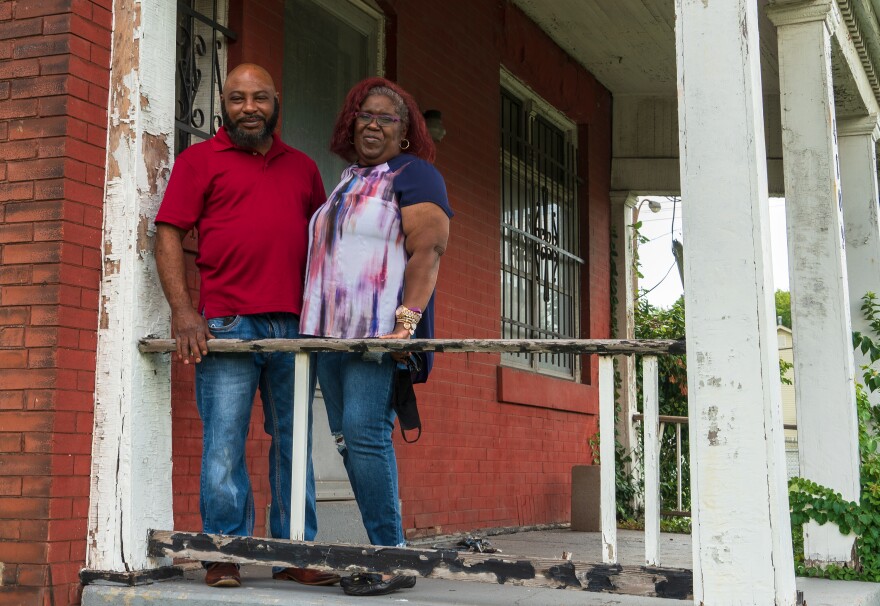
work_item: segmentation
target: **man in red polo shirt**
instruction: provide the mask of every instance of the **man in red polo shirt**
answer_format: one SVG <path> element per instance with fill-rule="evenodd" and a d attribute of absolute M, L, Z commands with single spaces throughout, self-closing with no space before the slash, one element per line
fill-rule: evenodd
<path fill-rule="evenodd" d="M 274 131 L 279 117 L 279 100 L 271 76 L 260 66 L 243 63 L 228 74 L 220 104 L 224 125 L 211 140 L 191 146 L 177 157 L 158 215 L 155 252 L 159 276 L 172 313 L 172 331 L 177 343 L 177 355 L 185 364 L 196 363 L 196 401 L 203 424 L 203 453 L 201 469 L 200 506 L 204 533 L 252 536 L 254 521 L 253 495 L 245 461 L 245 446 L 254 396 L 259 386 L 265 417 L 265 429 L 270 435 L 271 534 L 279 539 L 290 537 L 290 514 L 294 357 L 291 353 L 209 354 L 205 343 L 213 337 L 251 339 L 298 337 L 309 218 L 326 197 L 316 164 L 304 154 L 283 143 Z M 195 309 L 186 284 L 183 243 L 184 235 L 193 228 L 199 230 L 197 263 L 200 273 L 200 301 Z M 305 540 L 313 540 L 317 532 L 314 479 L 311 461 L 311 409 L 309 416 Z M 275 569 L 273 577 L 313 585 L 328 585 L 339 581 L 339 576 L 306 568 Z M 229 563 L 209 563 L 205 583 L 218 587 L 240 586 L 238 567 Z"/>

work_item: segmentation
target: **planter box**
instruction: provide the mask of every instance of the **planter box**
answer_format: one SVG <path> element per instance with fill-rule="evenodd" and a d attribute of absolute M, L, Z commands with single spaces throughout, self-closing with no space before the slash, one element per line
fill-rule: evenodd
<path fill-rule="evenodd" d="M 601 491 L 600 484 L 600 465 L 580 465 L 572 467 L 571 518 L 571 530 L 577 531 L 600 532 L 601 507 L 600 500 Z"/>

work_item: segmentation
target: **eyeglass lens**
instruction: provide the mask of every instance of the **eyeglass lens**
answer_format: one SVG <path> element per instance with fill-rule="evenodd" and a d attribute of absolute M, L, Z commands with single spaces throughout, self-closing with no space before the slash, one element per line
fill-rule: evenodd
<path fill-rule="evenodd" d="M 385 114 L 376 115 L 365 112 L 359 112 L 355 114 L 359 121 L 364 124 L 369 124 L 375 119 L 380 126 L 389 126 L 399 121 L 398 117 Z"/>

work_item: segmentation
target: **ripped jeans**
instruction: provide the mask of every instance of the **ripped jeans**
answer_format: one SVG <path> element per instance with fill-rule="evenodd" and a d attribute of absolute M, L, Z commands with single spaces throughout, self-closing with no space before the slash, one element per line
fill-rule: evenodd
<path fill-rule="evenodd" d="M 290 517 L 294 368 L 294 354 L 278 352 L 234 354 L 208 354 L 195 368 L 197 405 L 203 425 L 203 452 L 201 469 L 200 508 L 204 533 L 251 536 L 254 528 L 254 505 L 251 483 L 246 465 L 245 448 L 255 394 L 258 386 L 263 405 L 265 431 L 272 438 L 269 450 L 269 483 L 271 491 L 270 532 L 274 538 L 290 538 Z M 209 329 L 216 338 L 257 339 L 299 337 L 299 317 L 289 313 L 268 313 L 262 314 L 208 319 Z M 311 397 L 315 381 L 312 374 L 309 404 L 306 491 L 305 540 L 313 540 L 317 532 L 315 485 L 311 458 L 312 424 Z"/>
<path fill-rule="evenodd" d="M 373 545 L 396 546 L 404 543 L 398 495 L 398 474 L 392 434 L 396 415 L 391 406 L 391 390 L 396 366 L 389 354 L 369 354 L 338 352 L 317 353 L 317 374 L 324 398 L 330 429 L 335 439 L 355 495 L 369 539 Z"/>

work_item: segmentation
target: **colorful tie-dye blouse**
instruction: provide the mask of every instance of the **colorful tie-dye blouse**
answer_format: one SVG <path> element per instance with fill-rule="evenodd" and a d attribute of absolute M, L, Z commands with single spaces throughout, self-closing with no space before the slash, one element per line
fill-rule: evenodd
<path fill-rule="evenodd" d="M 444 180 L 430 163 L 408 154 L 401 154 L 381 165 L 369 167 L 353 165 L 343 171 L 340 183 L 312 218 L 309 229 L 309 248 L 304 299 L 300 322 L 301 334 L 340 338 L 367 338 L 392 333 L 395 323 L 395 311 L 402 299 L 404 274 L 407 258 L 401 226 L 400 207 L 425 202 L 436 203 L 451 217 Z"/>

